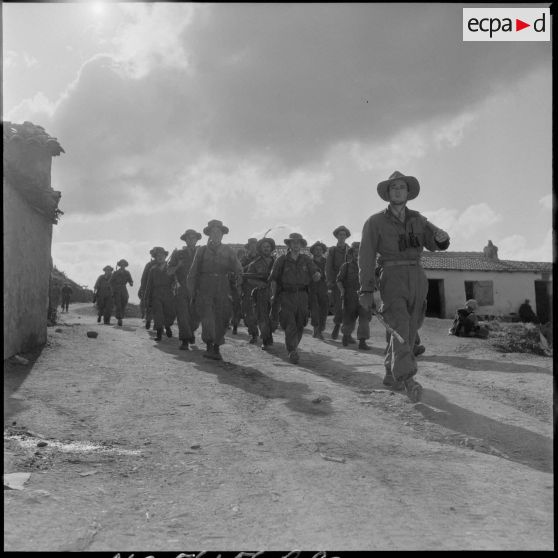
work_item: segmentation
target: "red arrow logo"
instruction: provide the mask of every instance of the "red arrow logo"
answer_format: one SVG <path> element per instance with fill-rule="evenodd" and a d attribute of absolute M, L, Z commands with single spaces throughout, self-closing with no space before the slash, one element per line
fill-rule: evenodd
<path fill-rule="evenodd" d="M 531 25 L 521 20 L 516 18 L 516 31 L 519 31 L 528 27 Z"/>

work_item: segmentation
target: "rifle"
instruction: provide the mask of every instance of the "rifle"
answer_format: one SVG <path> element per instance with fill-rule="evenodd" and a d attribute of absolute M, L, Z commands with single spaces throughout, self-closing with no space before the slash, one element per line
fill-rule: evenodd
<path fill-rule="evenodd" d="M 381 325 L 383 325 L 387 331 L 391 334 L 401 343 L 405 343 L 404 338 L 394 329 L 386 322 L 382 314 L 373 309 L 372 308 L 371 314 L 377 318 Z"/>

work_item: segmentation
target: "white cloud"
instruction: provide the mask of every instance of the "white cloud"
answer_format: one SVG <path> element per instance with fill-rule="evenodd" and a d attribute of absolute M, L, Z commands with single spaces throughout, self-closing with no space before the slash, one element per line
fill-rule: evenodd
<path fill-rule="evenodd" d="M 545 209 L 552 209 L 553 203 L 553 196 L 552 194 L 548 194 L 539 200 L 539 204 Z"/>
<path fill-rule="evenodd" d="M 31 98 L 25 99 L 16 106 L 5 115 L 5 119 L 14 122 L 22 122 L 26 120 L 39 124 L 47 129 L 51 128 L 52 119 L 58 103 L 50 100 L 44 93 L 39 91 Z"/>
<path fill-rule="evenodd" d="M 505 259 L 520 261 L 543 262 L 553 262 L 553 233 L 552 229 L 548 229 L 540 243 L 536 246 L 529 245 L 525 237 L 517 234 L 511 235 L 502 239 L 498 243 L 494 242 L 498 247 L 498 255 L 499 259 Z"/>

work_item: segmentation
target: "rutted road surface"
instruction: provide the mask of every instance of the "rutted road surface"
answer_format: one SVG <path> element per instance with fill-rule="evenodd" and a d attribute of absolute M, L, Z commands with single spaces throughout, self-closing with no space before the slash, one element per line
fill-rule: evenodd
<path fill-rule="evenodd" d="M 5 472 L 32 473 L 22 490 L 5 490 L 4 550 L 16 551 L 175 550 L 414 549 L 498 549 L 553 550 L 552 359 L 533 355 L 496 353 L 486 341 L 446 336 L 450 320 L 427 319 L 420 336 L 428 350 L 420 358 L 418 378 L 425 388 L 422 403 L 412 404 L 405 395 L 387 390 L 382 386 L 384 330 L 373 320 L 370 352 L 343 347 L 339 341 L 313 339 L 309 333 L 303 337 L 300 364 L 289 364 L 279 331 L 270 353 L 249 344 L 244 327 L 236 337 L 228 333 L 221 364 L 202 358 L 204 348 L 197 333 L 197 350 L 179 351 L 176 336 L 157 344 L 139 319 L 125 319 L 123 327 L 97 325 L 91 305 L 75 303 L 56 328 L 49 328 L 49 342 L 33 364 L 5 366 Z M 98 331 L 97 339 L 87 338 L 86 331 Z"/>

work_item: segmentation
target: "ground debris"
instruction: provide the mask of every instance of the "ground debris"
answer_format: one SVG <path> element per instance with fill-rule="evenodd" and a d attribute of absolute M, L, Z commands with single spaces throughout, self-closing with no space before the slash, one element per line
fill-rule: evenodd
<path fill-rule="evenodd" d="M 31 475 L 30 473 L 23 473 L 12 473 L 4 474 L 4 489 L 22 490 L 24 489 L 24 485 L 29 479 Z"/>
<path fill-rule="evenodd" d="M 346 462 L 345 458 L 327 455 L 320 452 L 320 456 L 324 459 L 330 461 L 342 463 L 344 463 Z"/>

